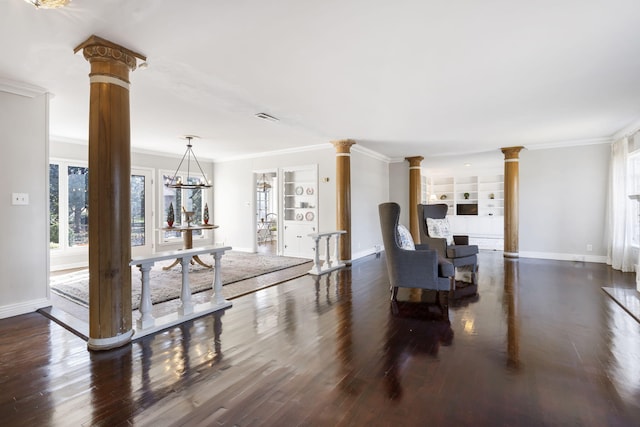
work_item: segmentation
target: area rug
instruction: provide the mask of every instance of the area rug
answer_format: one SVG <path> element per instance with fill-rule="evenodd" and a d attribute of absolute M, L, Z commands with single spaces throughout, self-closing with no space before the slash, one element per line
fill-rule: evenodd
<path fill-rule="evenodd" d="M 221 277 L 223 286 L 229 284 L 310 262 L 309 259 L 256 254 L 243 252 L 230 251 L 225 253 L 221 259 Z M 163 302 L 179 298 L 182 279 L 182 273 L 180 264 L 166 271 L 161 268 L 170 265 L 173 261 L 157 262 L 150 272 L 150 279 L 152 304 Z M 50 281 L 50 289 L 55 293 L 87 307 L 89 303 L 89 273 L 87 269 L 52 277 Z M 189 281 L 192 294 L 212 289 L 214 270 L 196 264 L 189 267 Z M 138 267 L 132 267 L 132 309 L 136 310 L 139 306 L 141 290 L 141 276 Z M 213 263 L 213 257 L 200 257 L 206 263 Z"/>

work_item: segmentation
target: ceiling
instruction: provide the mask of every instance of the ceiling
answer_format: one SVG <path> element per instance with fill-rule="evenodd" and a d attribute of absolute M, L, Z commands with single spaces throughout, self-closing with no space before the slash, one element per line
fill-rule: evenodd
<path fill-rule="evenodd" d="M 180 154 L 184 152 L 183 134 L 193 134 L 202 137 L 193 143 L 198 157 L 219 160 L 316 145 L 347 138 L 390 159 L 493 151 L 502 146 L 560 144 L 604 140 L 640 120 L 640 0 L 542 0 L 531 2 L 508 0 L 420 0 L 410 1 L 342 0 L 303 1 L 297 0 L 189 0 L 73 0 L 65 9 L 39 10 L 21 0 L 0 0 L 0 77 L 43 87 L 52 93 L 50 127 L 53 139 L 85 142 L 88 134 L 89 63 L 73 49 L 93 34 L 147 56 L 148 68 L 131 72 L 131 144 L 138 149 Z M 280 118 L 276 123 L 255 118 L 261 112 Z"/>

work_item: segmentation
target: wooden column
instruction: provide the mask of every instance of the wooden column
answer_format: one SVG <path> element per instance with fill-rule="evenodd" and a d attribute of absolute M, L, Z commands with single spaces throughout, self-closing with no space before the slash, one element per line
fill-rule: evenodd
<path fill-rule="evenodd" d="M 350 172 L 350 147 L 356 143 L 353 139 L 332 141 L 336 151 L 336 229 L 347 231 L 340 237 L 339 252 L 339 259 L 350 267 L 352 254 L 351 251 L 351 195 Z"/>
<path fill-rule="evenodd" d="M 132 324 L 131 273 L 129 263 L 131 258 L 130 239 L 131 228 L 130 213 L 130 143 L 129 72 L 136 68 L 136 57 L 145 61 L 146 58 L 121 46 L 95 36 L 91 37 L 74 49 L 74 53 L 82 50 L 85 59 L 91 64 L 90 81 L 89 144 L 89 207 L 89 332 L 88 349 L 93 350 L 106 350 L 122 346 L 129 342 L 133 334 Z"/>
<path fill-rule="evenodd" d="M 504 257 L 511 258 L 519 258 L 519 191 L 519 152 L 525 147 L 519 146 L 515 147 L 506 147 L 501 149 L 505 156 L 504 189 Z"/>
<path fill-rule="evenodd" d="M 425 158 L 421 156 L 414 156 L 412 157 L 406 157 L 405 160 L 409 161 L 409 207 L 410 231 L 414 240 L 414 243 L 420 243 L 420 234 L 417 210 L 417 206 L 421 200 L 421 161 Z"/>

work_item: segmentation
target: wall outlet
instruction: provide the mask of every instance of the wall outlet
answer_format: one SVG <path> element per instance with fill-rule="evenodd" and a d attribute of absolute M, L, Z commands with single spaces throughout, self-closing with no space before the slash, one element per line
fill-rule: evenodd
<path fill-rule="evenodd" d="M 587 244 L 586 246 L 586 250 L 590 252 L 591 250 L 592 252 L 593 248 L 592 244 Z"/>

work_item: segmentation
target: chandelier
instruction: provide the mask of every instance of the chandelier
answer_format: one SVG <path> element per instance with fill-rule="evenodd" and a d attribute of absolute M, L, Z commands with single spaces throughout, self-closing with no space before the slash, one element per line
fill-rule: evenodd
<path fill-rule="evenodd" d="M 257 187 L 258 191 L 260 191 L 265 192 L 270 190 L 272 186 L 268 183 L 266 179 L 266 176 L 263 172 L 262 177 L 262 181 L 260 181 L 257 183 Z"/>
<path fill-rule="evenodd" d="M 24 0 L 28 3 L 31 4 L 37 8 L 52 9 L 56 8 L 60 8 L 65 6 L 72 0 Z"/>
<path fill-rule="evenodd" d="M 192 149 L 191 140 L 199 137 L 192 135 L 187 135 L 183 138 L 187 140 L 187 148 L 175 172 L 173 177 L 165 182 L 165 186 L 170 188 L 187 189 L 209 188 L 212 186 L 205 174 Z M 192 157 L 198 167 L 202 177 L 191 179 L 190 174 L 191 167 L 190 165 Z M 185 158 L 187 159 L 187 174 L 186 181 L 183 181 L 181 176 L 178 175 Z"/>

